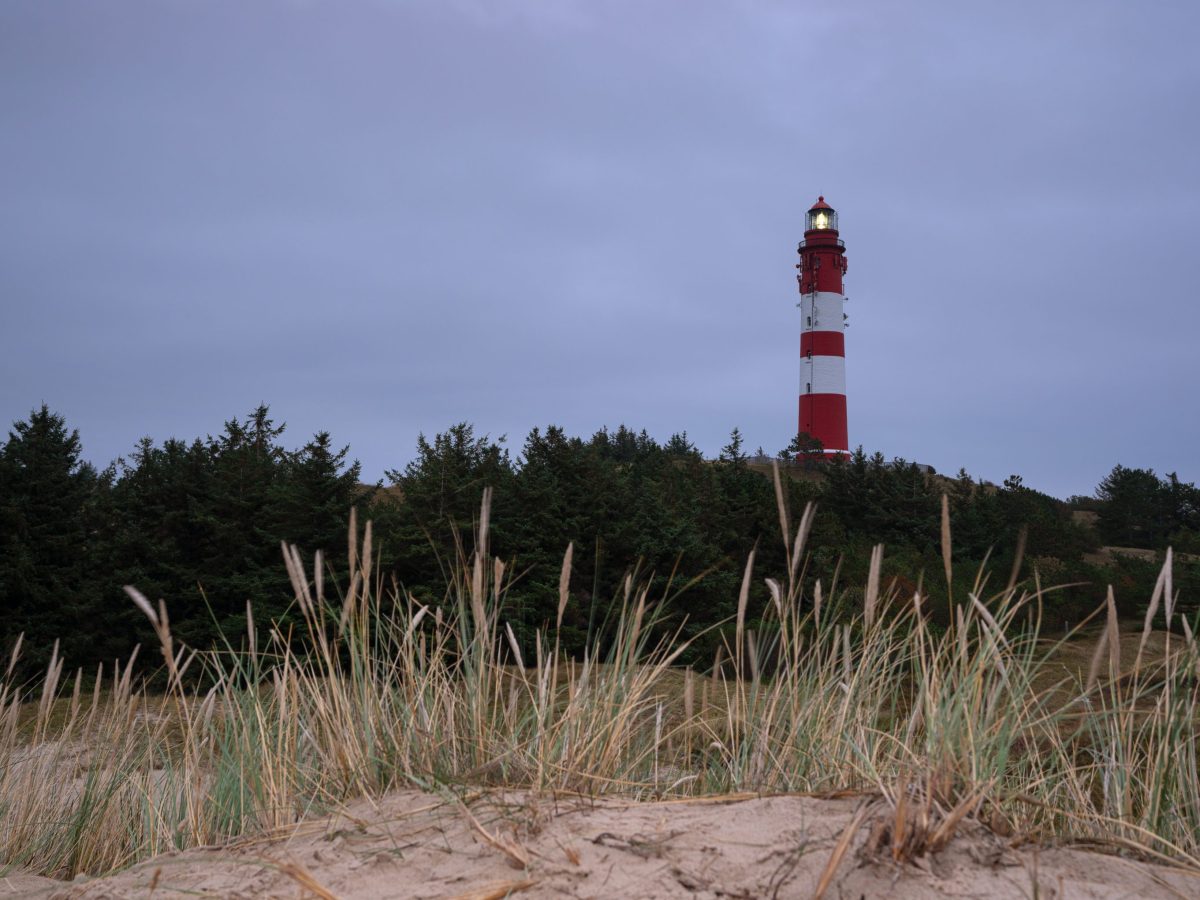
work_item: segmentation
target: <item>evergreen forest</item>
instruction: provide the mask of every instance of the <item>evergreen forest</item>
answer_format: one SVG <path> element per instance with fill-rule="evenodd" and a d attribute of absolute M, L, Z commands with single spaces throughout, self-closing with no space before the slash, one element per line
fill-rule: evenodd
<path fill-rule="evenodd" d="M 135 646 L 155 644 L 147 622 L 122 591 L 127 584 L 165 601 L 176 638 L 194 647 L 244 640 L 248 600 L 258 621 L 291 622 L 298 615 L 279 546 L 294 543 L 307 558 L 321 551 L 331 592 L 344 587 L 349 513 L 371 523 L 376 573 L 421 604 L 443 604 L 459 553 L 471 550 L 484 489 L 492 488 L 491 552 L 507 561 L 504 617 L 521 645 L 555 615 L 564 550 L 572 544 L 571 604 L 561 630 L 566 652 L 578 653 L 609 628 L 630 585 L 650 583 L 656 603 L 655 630 L 695 637 L 690 663 L 710 659 L 735 608 L 748 554 L 756 548 L 756 572 L 785 571 L 776 490 L 769 459 L 748 453 L 736 428 L 716 459 L 705 459 L 683 432 L 663 442 L 624 426 L 578 438 L 554 426 L 532 429 L 518 448 L 460 423 L 417 441 L 415 459 L 375 484 L 363 484 L 359 464 L 324 431 L 297 446 L 265 406 L 226 421 L 220 434 L 186 440 L 145 438 L 103 471 L 86 462 L 79 433 L 44 405 L 13 425 L 0 451 L 0 650 L 11 648 L 23 634 L 19 666 L 29 676 L 46 667 L 56 641 L 69 669 L 127 657 Z M 817 505 L 805 574 L 852 604 L 859 598 L 874 544 L 884 544 L 883 579 L 908 597 L 919 587 L 930 599 L 931 617 L 946 616 L 949 596 L 967 596 L 982 571 L 997 590 L 1014 577 L 1055 587 L 1045 595 L 1045 617 L 1055 627 L 1069 628 L 1096 607 L 1112 584 L 1121 616 L 1136 617 L 1151 592 L 1165 548 L 1174 547 L 1181 608 L 1194 617 L 1200 580 L 1200 490 L 1170 474 L 1116 465 L 1090 496 L 1060 500 L 1026 486 L 1016 474 L 997 486 L 960 474 L 946 478 L 916 464 L 859 450 L 844 460 L 825 464 L 803 450 L 781 452 L 781 487 L 794 521 L 809 501 Z M 941 556 L 942 495 L 950 509 L 955 583 L 947 586 Z M 760 577 L 750 598 L 751 624 L 769 597 Z"/>

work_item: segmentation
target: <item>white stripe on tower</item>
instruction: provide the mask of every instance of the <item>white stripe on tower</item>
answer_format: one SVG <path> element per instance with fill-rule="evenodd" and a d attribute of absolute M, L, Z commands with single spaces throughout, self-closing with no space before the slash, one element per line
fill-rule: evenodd
<path fill-rule="evenodd" d="M 802 358 L 801 373 L 801 391 L 813 394 L 846 394 L 846 389 L 844 356 L 814 356 Z"/>
<path fill-rule="evenodd" d="M 831 292 L 804 293 L 801 302 L 801 310 L 805 331 L 834 331 L 841 333 L 845 331 L 844 306 L 845 299 L 842 294 Z"/>

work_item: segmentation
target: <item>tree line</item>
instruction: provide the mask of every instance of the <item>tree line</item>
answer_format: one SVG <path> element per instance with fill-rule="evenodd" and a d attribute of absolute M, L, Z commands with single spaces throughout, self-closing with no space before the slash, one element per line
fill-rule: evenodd
<path fill-rule="evenodd" d="M 23 633 L 22 671 L 44 667 L 56 639 L 71 667 L 127 656 L 136 643 L 153 645 L 148 627 L 121 591 L 125 583 L 166 601 L 176 636 L 193 647 L 242 638 L 248 600 L 258 620 L 292 621 L 292 595 L 280 556 L 281 541 L 324 554 L 331 589 L 343 584 L 349 510 L 372 522 L 379 570 L 387 581 L 424 603 L 443 603 L 460 545 L 470 550 L 483 490 L 493 488 L 491 547 L 513 574 L 503 614 L 522 643 L 556 613 L 562 553 L 573 543 L 572 597 L 561 632 L 566 650 L 578 653 L 602 633 L 628 582 L 649 583 L 658 611 L 656 628 L 693 635 L 697 662 L 720 641 L 711 627 L 733 616 L 747 554 L 757 547 L 756 572 L 776 575 L 785 569 L 771 468 L 748 454 L 737 428 L 715 459 L 705 459 L 683 432 L 662 443 L 624 426 L 577 438 L 554 426 L 532 429 L 518 449 L 460 422 L 430 439 L 418 436 L 415 459 L 375 484 L 362 484 L 360 465 L 324 431 L 291 449 L 266 405 L 228 421 L 215 437 L 139 441 L 128 456 L 99 471 L 84 460 L 80 436 L 44 405 L 14 425 L 0 451 L 0 646 L 11 648 Z M 1061 502 L 1010 477 L 997 487 L 965 473 L 947 479 L 909 462 L 859 450 L 837 463 L 814 463 L 808 441 L 791 444 L 782 487 L 795 515 L 810 501 L 817 503 L 806 579 L 838 580 L 846 603 L 855 602 L 874 543 L 886 544 L 884 576 L 910 595 L 919 582 L 935 610 L 949 596 L 940 556 L 942 494 L 950 499 L 956 596 L 965 596 L 983 563 L 1005 581 L 1014 562 L 1021 578 L 1038 573 L 1044 584 L 1070 585 L 1048 594 L 1046 608 L 1065 623 L 1078 620 L 1114 584 L 1123 613 L 1133 616 L 1148 597 L 1157 569 L 1151 562 L 1097 553 L 1102 544 L 1200 551 L 1200 492 L 1191 483 L 1117 465 L 1092 496 Z M 1195 601 L 1199 565 L 1182 566 L 1175 577 L 1186 609 Z M 751 620 L 767 601 L 760 577 L 752 596 Z"/>

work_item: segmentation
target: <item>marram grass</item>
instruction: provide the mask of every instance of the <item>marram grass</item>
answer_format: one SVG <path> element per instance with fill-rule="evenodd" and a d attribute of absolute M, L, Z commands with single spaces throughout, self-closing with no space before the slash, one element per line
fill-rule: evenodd
<path fill-rule="evenodd" d="M 135 681 L 133 660 L 98 674 L 95 691 L 83 692 L 81 675 L 66 683 L 56 653 L 32 712 L 10 666 L 0 686 L 0 863 L 58 877 L 107 872 L 166 850 L 209 844 L 295 822 L 355 798 L 410 785 L 443 792 L 480 785 L 654 797 L 738 792 L 859 791 L 881 794 L 896 812 L 895 840 L 915 841 L 906 810 L 920 808 L 925 847 L 942 845 L 968 815 L 1008 835 L 1108 843 L 1200 868 L 1200 781 L 1196 759 L 1200 657 L 1187 623 L 1177 613 L 1168 555 L 1141 636 L 1120 633 L 1110 599 L 1097 618 L 1105 623 L 1085 676 L 1054 662 L 1063 645 L 1039 637 L 1040 588 L 1015 584 L 986 595 L 983 579 L 955 604 L 949 628 L 932 629 L 922 594 L 902 598 L 880 584 L 880 547 L 856 610 L 835 592 L 802 590 L 811 507 L 794 530 L 784 507 L 779 511 L 789 570 L 765 579 L 770 598 L 765 619 L 752 632 L 746 624 L 747 596 L 759 574 L 750 555 L 729 637 L 708 673 L 676 666 L 689 644 L 677 635 L 658 640 L 653 597 L 629 579 L 615 601 L 616 628 L 580 661 L 561 654 L 557 634 L 569 597 L 570 547 L 564 561 L 557 621 L 522 652 L 503 616 L 509 572 L 487 552 L 489 498 L 485 496 L 474 553 L 462 553 L 442 604 L 386 590 L 373 570 L 370 524 L 360 539 L 352 520 L 349 548 L 352 581 L 340 601 L 327 598 L 319 554 L 309 575 L 297 548 L 283 548 L 304 633 L 284 635 L 250 616 L 245 647 L 200 652 L 174 644 L 165 606 L 129 592 L 156 629 L 170 687 L 153 697 Z M 949 569 L 950 529 L 945 519 L 942 543 Z M 1169 635 L 1152 630 L 1160 609 Z"/>

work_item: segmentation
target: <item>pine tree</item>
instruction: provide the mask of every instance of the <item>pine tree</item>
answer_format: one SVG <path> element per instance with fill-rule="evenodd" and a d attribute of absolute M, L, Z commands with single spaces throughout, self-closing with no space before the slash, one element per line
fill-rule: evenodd
<path fill-rule="evenodd" d="M 803 460 L 822 459 L 824 452 L 824 446 L 822 441 L 804 430 L 797 433 L 786 448 L 779 453 L 780 458 L 787 460 L 794 459 Z"/>
<path fill-rule="evenodd" d="M 91 632 L 104 621 L 98 617 L 96 566 L 102 557 L 97 502 L 101 479 L 90 464 L 81 460 L 81 444 L 77 430 L 68 430 L 63 416 L 52 413 L 44 403 L 25 421 L 15 423 L 0 454 L 0 605 L 4 612 L 0 635 L 10 645 L 24 632 L 23 671 L 34 671 L 46 665 L 54 641 L 61 638 L 63 655 L 73 664 L 91 661 Z"/>
<path fill-rule="evenodd" d="M 1170 532 L 1170 525 L 1165 521 L 1168 504 L 1163 484 L 1151 469 L 1128 468 L 1119 464 L 1099 483 L 1095 494 L 1104 503 L 1099 512 L 1099 531 L 1107 542 L 1115 545 L 1153 548 L 1161 544 Z"/>
<path fill-rule="evenodd" d="M 701 459 L 702 455 L 693 442 L 689 441 L 686 430 L 682 432 L 672 434 L 663 448 L 668 455 L 682 458 Z"/>
<path fill-rule="evenodd" d="M 212 540 L 198 574 L 206 602 L 219 632 L 235 641 L 245 628 L 246 601 L 252 601 L 257 615 L 264 621 L 278 617 L 292 601 L 292 592 L 281 561 L 277 484 L 287 452 L 278 442 L 287 425 L 273 423 L 267 406 L 261 404 L 243 420 L 230 419 L 221 435 L 207 440 L 212 466 L 211 491 L 194 509 L 206 524 Z"/>
<path fill-rule="evenodd" d="M 747 457 L 742 451 L 744 441 L 740 430 L 736 427 L 731 431 L 729 443 L 722 447 L 718 457 L 719 461 L 736 466 L 746 464 Z"/>
<path fill-rule="evenodd" d="M 274 497 L 272 507 L 276 517 L 275 528 L 281 539 L 311 553 L 321 549 L 328 563 L 341 565 L 347 538 L 348 514 L 352 507 L 366 507 L 374 495 L 374 487 L 365 491 L 360 487 L 361 465 L 356 459 L 347 465 L 348 445 L 334 452 L 330 433 L 323 431 L 318 433 L 298 451 L 284 454 L 281 471 L 273 487 Z"/>
<path fill-rule="evenodd" d="M 133 608 L 121 590 L 122 584 L 134 585 L 148 597 L 166 600 L 176 634 L 197 646 L 207 646 L 213 635 L 212 623 L 201 597 L 201 586 L 208 583 L 208 562 L 217 555 L 218 523 L 211 510 L 214 468 L 211 446 L 200 440 L 186 441 L 170 438 L 157 447 L 149 436 L 140 441 L 131 455 L 117 461 L 118 476 L 112 489 L 111 576 L 105 592 L 112 622 L 109 658 L 126 654 L 137 640 L 148 646 L 155 640 L 144 617 Z"/>
<path fill-rule="evenodd" d="M 502 437 L 494 442 L 486 435 L 476 438 L 472 425 L 462 422 L 429 440 L 422 434 L 418 436 L 417 457 L 403 468 L 384 472 L 391 482 L 393 503 L 378 504 L 374 510 L 390 564 L 401 583 L 434 598 L 442 596 L 449 581 L 459 540 L 468 554 L 473 548 L 473 537 L 484 489 L 491 486 L 494 491 L 490 554 L 503 556 L 509 552 L 505 542 L 508 525 L 504 512 L 512 497 L 508 488 L 514 470 Z"/>

